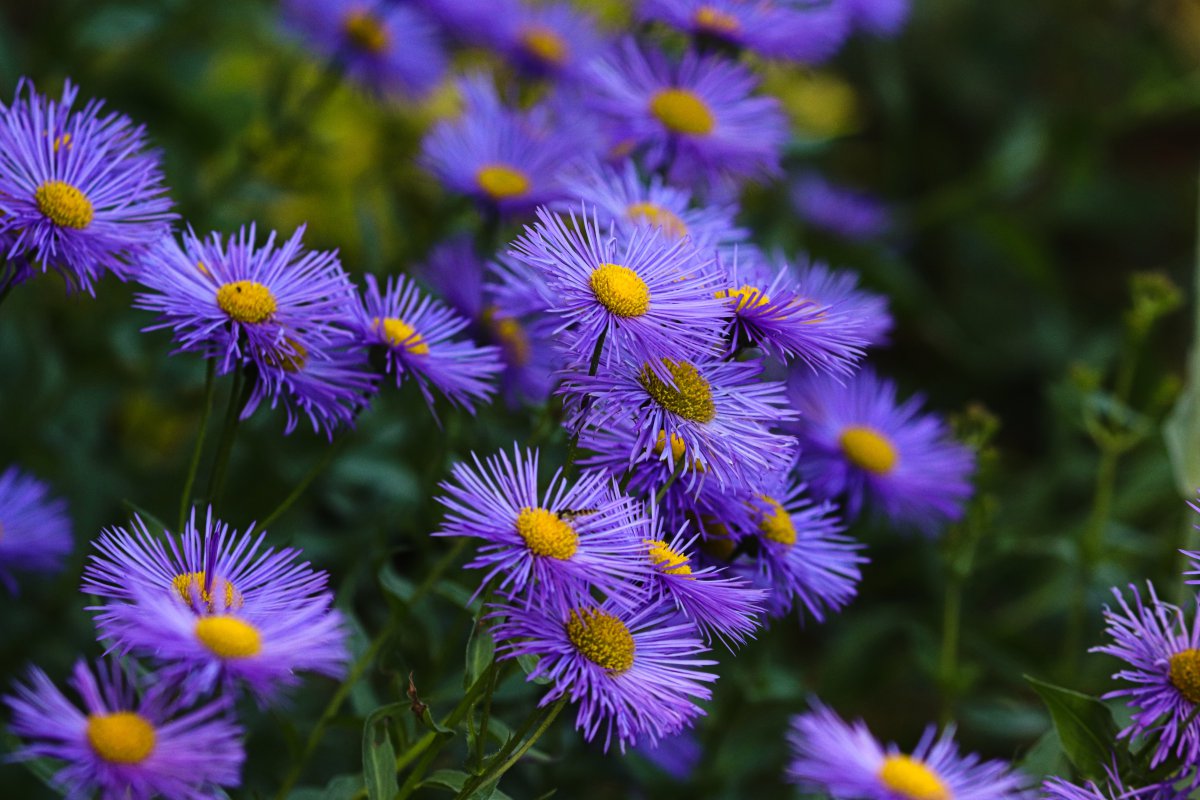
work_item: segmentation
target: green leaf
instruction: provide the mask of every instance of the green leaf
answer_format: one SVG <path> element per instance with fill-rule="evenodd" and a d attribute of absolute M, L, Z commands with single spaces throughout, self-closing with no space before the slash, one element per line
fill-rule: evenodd
<path fill-rule="evenodd" d="M 399 789 L 396 770 L 396 753 L 391 739 L 390 726 L 390 717 L 404 706 L 401 704 L 389 704 L 373 711 L 366 719 L 363 732 L 363 775 L 369 800 L 393 800 Z"/>
<path fill-rule="evenodd" d="M 386 591 L 406 603 L 410 601 L 415 593 L 415 587 L 411 581 L 402 577 L 389 565 L 385 565 L 378 574 L 378 579 L 381 587 Z"/>
<path fill-rule="evenodd" d="M 459 793 L 466 784 L 473 776 L 468 773 L 456 770 L 449 770 L 445 769 L 436 771 L 427 777 L 420 785 L 442 787 Z M 470 800 L 511 800 L 509 796 L 498 790 L 494 785 L 490 788 L 484 789 L 472 793 Z"/>
<path fill-rule="evenodd" d="M 1093 780 L 1103 780 L 1104 768 L 1112 762 L 1117 727 L 1108 708 L 1097 698 L 1069 689 L 1049 684 L 1026 675 L 1025 679 L 1039 695 L 1049 710 L 1062 748 L 1070 761 L 1083 777 Z"/>
<path fill-rule="evenodd" d="M 127 498 L 121 501 L 123 506 L 129 511 L 137 515 L 147 526 L 161 534 L 168 530 L 166 524 L 160 520 L 157 516 Z"/>
<path fill-rule="evenodd" d="M 336 776 L 323 788 L 307 787 L 295 790 L 288 795 L 288 800 L 352 800 L 364 790 L 363 777 L 359 774 Z"/>
<path fill-rule="evenodd" d="M 495 643 L 490 630 L 482 620 L 477 620 L 469 638 L 466 651 L 466 664 L 464 680 L 464 687 L 469 689 L 476 681 L 492 663 L 495 653 Z"/>
<path fill-rule="evenodd" d="M 517 656 L 517 661 L 526 675 L 530 675 L 537 666 L 539 659 L 535 656 L 527 654 Z M 533 679 L 533 682 L 541 685 L 545 685 L 551 682 L 549 678 L 543 674 Z"/>

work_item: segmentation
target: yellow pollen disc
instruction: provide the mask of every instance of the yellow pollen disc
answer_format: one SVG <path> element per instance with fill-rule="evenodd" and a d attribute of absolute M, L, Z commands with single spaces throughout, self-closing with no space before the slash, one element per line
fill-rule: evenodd
<path fill-rule="evenodd" d="M 934 771 L 921 761 L 905 755 L 897 754 L 886 757 L 878 773 L 878 778 L 886 788 L 910 800 L 951 800 L 951 795 L 948 788 Z"/>
<path fill-rule="evenodd" d="M 106 714 L 92 714 L 87 717 L 86 737 L 94 752 L 105 761 L 116 764 L 139 764 L 151 755 L 156 743 L 156 735 L 154 727 L 147 719 L 133 712 L 117 712 Z"/>
<path fill-rule="evenodd" d="M 290 337 L 285 337 L 285 343 L 271 352 L 265 354 L 265 359 L 268 364 L 281 369 L 289 373 L 295 373 L 300 371 L 306 366 L 308 351 L 301 343 Z"/>
<path fill-rule="evenodd" d="M 765 503 L 771 511 L 764 511 L 759 522 L 759 527 L 762 534 L 768 540 L 791 547 L 796 543 L 797 534 L 790 515 L 778 501 L 766 495 L 759 495 L 759 499 Z"/>
<path fill-rule="evenodd" d="M 635 642 L 631 633 L 624 623 L 615 616 L 595 608 L 584 608 L 572 611 L 566 627 L 569 640 L 582 655 L 614 675 L 622 674 L 631 668 L 634 662 Z"/>
<path fill-rule="evenodd" d="M 230 616 L 209 616 L 200 618 L 196 623 L 195 634 L 202 644 L 219 657 L 229 659 L 241 659 L 256 656 L 261 652 L 262 646 L 261 635 L 254 626 L 240 619 Z"/>
<path fill-rule="evenodd" d="M 691 363 L 664 359 L 664 363 L 673 379 L 674 385 L 665 382 L 647 366 L 643 367 L 639 380 L 648 395 L 662 407 L 678 416 L 695 422 L 706 423 L 716 418 L 716 409 L 710 384 Z"/>
<path fill-rule="evenodd" d="M 62 181 L 52 180 L 41 184 L 35 192 L 35 200 L 39 210 L 44 216 L 60 227 L 81 230 L 87 228 L 93 220 L 94 210 L 92 203 L 83 192 L 71 184 Z"/>
<path fill-rule="evenodd" d="M 209 610 L 213 610 L 214 604 L 212 594 L 213 590 L 224 593 L 224 604 L 226 608 L 240 607 L 244 602 L 240 593 L 236 591 L 232 584 L 220 578 L 215 578 L 209 591 L 205 590 L 206 575 L 204 571 L 176 575 L 172 581 L 172 588 L 185 602 L 191 604 L 194 596 L 198 598 Z"/>
<path fill-rule="evenodd" d="M 675 575 L 691 575 L 692 570 L 689 564 L 689 558 L 670 547 L 664 540 L 644 540 L 644 544 L 647 545 L 651 562 L 663 573 Z"/>
<path fill-rule="evenodd" d="M 694 14 L 694 24 L 699 28 L 712 33 L 722 35 L 736 34 L 740 29 L 740 21 L 733 15 L 711 6 L 703 6 Z"/>
<path fill-rule="evenodd" d="M 650 112 L 671 132 L 680 134 L 697 135 L 706 135 L 711 133 L 715 126 L 715 119 L 710 109 L 702 99 L 694 93 L 683 89 L 672 88 L 659 91 L 650 99 Z"/>
<path fill-rule="evenodd" d="M 494 200 L 502 200 L 520 197 L 526 195 L 530 190 L 531 182 L 528 176 L 520 170 L 505 164 L 490 164 L 482 167 L 476 173 L 476 182 L 480 189 Z"/>
<path fill-rule="evenodd" d="M 367 11 L 355 11 L 346 16 L 343 26 L 343 31 L 347 39 L 355 48 L 372 53 L 381 53 L 387 48 L 389 41 L 388 33 L 381 23 Z"/>
<path fill-rule="evenodd" d="M 737 299 L 735 311 L 741 311 L 747 308 L 757 308 L 770 304 L 770 298 L 757 288 L 749 285 L 744 285 L 737 289 L 727 289 L 719 290 L 714 293 L 716 298 L 721 299 L 726 298 Z"/>
<path fill-rule="evenodd" d="M 218 288 L 216 297 L 219 308 L 235 321 L 247 324 L 258 324 L 269 320 L 277 310 L 276 300 L 269 288 L 258 282 L 247 280 L 242 280 L 224 284 Z"/>
<path fill-rule="evenodd" d="M 430 348 L 421 335 L 412 326 L 397 318 L 388 318 L 381 320 L 376 317 L 374 324 L 378 327 L 382 325 L 384 337 L 393 348 L 405 348 L 409 353 L 416 355 L 426 355 L 430 353 Z"/>
<path fill-rule="evenodd" d="M 888 438 L 875 429 L 864 426 L 849 426 L 843 430 L 839 439 L 839 443 L 847 458 L 857 467 L 879 475 L 889 474 L 895 466 L 898 459 L 897 451 Z"/>
<path fill-rule="evenodd" d="M 589 283 L 594 296 L 605 308 L 618 317 L 629 318 L 644 315 L 648 310 L 650 303 L 650 294 L 646 283 L 637 273 L 627 267 L 618 264 L 604 263 L 597 267 L 591 274 Z"/>
<path fill-rule="evenodd" d="M 626 213 L 628 218 L 636 224 L 646 224 L 660 228 L 667 234 L 675 238 L 682 238 L 688 235 L 688 228 L 681 218 L 672 212 L 655 204 L 647 202 L 638 202 L 628 206 Z"/>
<path fill-rule="evenodd" d="M 516 521 L 516 529 L 528 548 L 534 555 L 562 560 L 567 560 L 573 556 L 578 546 L 578 535 L 569 523 L 547 509 L 526 507 L 521 510 Z"/>
<path fill-rule="evenodd" d="M 567 43 L 555 31 L 543 26 L 531 26 L 523 30 L 520 36 L 522 45 L 528 53 L 538 60 L 552 66 L 560 66 L 566 61 L 568 50 Z"/>
<path fill-rule="evenodd" d="M 1194 649 L 1186 649 L 1171 656 L 1169 660 L 1169 680 L 1189 702 L 1200 705 L 1200 650 Z"/>
<path fill-rule="evenodd" d="M 531 359 L 531 345 L 528 337 L 523 327 L 518 320 L 510 317 L 497 317 L 498 310 L 496 306 L 488 306 L 483 311 L 481 317 L 483 323 L 491 332 L 495 339 L 504 350 L 508 361 L 512 366 L 520 367 L 526 365 Z"/>

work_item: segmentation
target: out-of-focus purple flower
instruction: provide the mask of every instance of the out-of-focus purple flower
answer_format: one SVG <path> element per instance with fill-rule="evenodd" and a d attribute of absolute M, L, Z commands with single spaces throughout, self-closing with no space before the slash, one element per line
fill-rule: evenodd
<path fill-rule="evenodd" d="M 110 640 L 117 651 L 156 659 L 164 680 L 177 681 L 189 697 L 244 686 L 263 703 L 273 701 L 282 689 L 300 684 L 299 672 L 314 672 L 338 678 L 343 673 L 348 656 L 341 614 L 333 609 L 327 574 L 313 570 L 307 562 L 298 563 L 299 550 L 264 548 L 264 533 L 254 535 L 253 526 L 242 535 L 213 517 L 211 509 L 199 525 L 194 511 L 181 536 L 153 537 L 139 517 L 131 520 L 130 530 L 111 528 L 93 543 L 97 551 L 84 571 L 83 591 L 104 598 L 104 604 L 92 607 L 101 637 Z"/>
<path fill-rule="evenodd" d="M 148 690 L 142 690 L 134 673 L 114 661 L 98 661 L 95 674 L 82 659 L 75 664 L 69 683 L 82 699 L 82 707 L 65 696 L 40 668 L 32 668 L 27 683 L 17 683 L 15 693 L 2 698 L 12 712 L 12 730 L 24 742 L 12 757 L 17 760 L 51 759 L 60 765 L 53 774 L 54 785 L 72 799 L 96 796 L 142 800 L 163 797 L 173 800 L 202 800 L 213 797 L 218 787 L 239 787 L 244 753 L 241 728 L 232 720 L 231 700 L 222 697 L 189 709 L 174 695 L 169 684 L 157 683 Z"/>
<path fill-rule="evenodd" d="M 848 270 L 834 270 L 823 264 L 815 262 L 802 263 L 795 268 L 798 284 L 798 291 L 802 296 L 830 309 L 836 314 L 838 321 L 848 329 L 853 329 L 853 335 L 873 346 L 887 343 L 894 322 L 889 311 L 887 297 L 859 288 L 857 274 Z"/>
<path fill-rule="evenodd" d="M 520 0 L 490 0 L 484 4 L 476 0 L 415 0 L 415 4 L 439 23 L 451 38 L 471 44 L 498 46 L 512 27 L 511 21 L 520 13 Z"/>
<path fill-rule="evenodd" d="M 703 749 L 695 734 L 690 731 L 685 731 L 674 735 L 665 737 L 653 744 L 643 743 L 636 746 L 636 752 L 671 777 L 680 782 L 686 781 L 696 769 L 703 754 Z"/>
<path fill-rule="evenodd" d="M 840 0 L 793 2 L 786 0 L 647 0 L 639 7 L 642 19 L 660 21 L 690 34 L 701 42 L 715 40 L 733 48 L 750 50 L 770 58 L 778 58 L 813 64 L 827 60 L 840 49 L 849 32 L 849 8 Z"/>
<path fill-rule="evenodd" d="M 403 4 L 378 0 L 285 0 L 283 10 L 285 21 L 302 35 L 322 57 L 329 59 L 350 78 L 382 96 L 420 96 L 432 89 L 445 73 L 447 62 L 434 25 L 422 12 Z"/>
<path fill-rule="evenodd" d="M 908 20 L 911 10 L 911 0 L 839 0 L 847 9 L 850 21 L 854 27 L 880 37 L 893 37 L 898 35 Z"/>
<path fill-rule="evenodd" d="M 522 3 L 515 9 L 515 13 L 505 18 L 493 16 L 498 32 L 495 44 L 520 70 L 534 77 L 547 77 L 559 79 L 576 79 L 581 75 L 586 65 L 603 47 L 604 41 L 597 29 L 595 20 L 569 3 L 554 2 L 545 4 Z"/>
<path fill-rule="evenodd" d="M 787 137 L 787 124 L 777 100 L 752 94 L 758 82 L 745 66 L 719 57 L 687 52 L 679 63 L 673 63 L 659 50 L 644 50 L 632 39 L 626 39 L 607 56 L 594 61 L 590 71 L 591 88 L 586 98 L 602 122 L 607 125 L 611 147 L 639 151 L 648 170 L 664 170 L 670 183 L 727 192 L 742 180 L 777 174 L 780 154 Z"/>
<path fill-rule="evenodd" d="M 873 195 L 833 183 L 816 173 L 806 173 L 795 181 L 791 195 L 794 206 L 804 221 L 816 228 L 843 238 L 854 240 L 866 240 L 878 238 L 889 231 L 892 226 L 892 213 L 886 205 Z"/>
<path fill-rule="evenodd" d="M 1130 800 L 1134 797 L 1138 800 L 1186 800 L 1191 793 L 1186 789 L 1177 789 L 1169 782 L 1148 785 L 1139 788 L 1126 786 L 1116 770 L 1106 768 L 1107 780 L 1103 786 L 1089 780 L 1082 785 L 1077 785 L 1057 777 L 1052 777 L 1043 783 L 1040 794 L 1041 800 Z"/>
<path fill-rule="evenodd" d="M 79 289 L 94 294 L 93 283 L 107 270 L 124 279 L 130 276 L 130 260 L 166 235 L 175 216 L 164 192 L 159 154 L 148 150 L 145 131 L 121 114 L 103 112 L 103 101 L 91 100 L 81 110 L 72 110 L 79 91 L 68 80 L 59 101 L 38 94 L 30 81 L 21 79 L 12 106 L 0 102 L 0 244 L 5 245 L 0 260 L 29 262 L 42 271 L 53 269 L 62 274 L 69 290 Z M 27 278 L 28 263 L 20 272 Z"/>
<path fill-rule="evenodd" d="M 936 534 L 945 524 L 961 518 L 972 492 L 971 477 L 975 467 L 973 451 L 952 439 L 948 427 L 940 417 L 922 411 L 924 399 L 918 394 L 901 403 L 897 399 L 895 384 L 866 368 L 847 380 L 793 373 L 789 392 L 801 420 L 796 427 L 804 454 L 799 470 L 816 496 L 823 498 L 843 498 L 848 517 L 858 516 L 866 507 L 902 526 L 911 526 L 929 535 Z"/>
<path fill-rule="evenodd" d="M 65 500 L 51 497 L 48 485 L 21 471 L 15 466 L 10 466 L 0 473 L 0 582 L 11 592 L 16 593 L 17 585 L 14 573 L 21 572 L 49 573 L 59 570 L 72 547 L 71 525 Z"/>

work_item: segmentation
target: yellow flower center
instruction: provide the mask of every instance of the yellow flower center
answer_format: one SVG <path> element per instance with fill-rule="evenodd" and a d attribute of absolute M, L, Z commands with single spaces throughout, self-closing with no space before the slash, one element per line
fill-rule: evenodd
<path fill-rule="evenodd" d="M 240 607 L 243 603 L 242 595 L 236 591 L 232 584 L 220 578 L 215 578 L 209 590 L 205 590 L 206 576 L 205 571 L 177 574 L 172 581 L 172 588 L 186 603 L 191 604 L 194 597 L 199 597 L 200 601 L 211 611 L 214 607 L 213 593 L 223 591 L 224 597 L 224 604 L 226 608 Z"/>
<path fill-rule="evenodd" d="M 765 538 L 771 541 L 788 546 L 794 546 L 797 537 L 796 530 L 790 515 L 784 507 L 774 498 L 760 494 L 758 498 L 767 505 L 770 511 L 763 512 L 759 522 L 760 531 Z"/>
<path fill-rule="evenodd" d="M 266 362 L 272 366 L 279 368 L 289 373 L 295 373 L 301 371 L 307 363 L 308 350 L 301 343 L 290 337 L 285 337 L 284 345 L 266 353 Z"/>
<path fill-rule="evenodd" d="M 423 338 L 412 326 L 397 318 L 388 318 L 381 320 L 377 317 L 374 322 L 376 327 L 382 326 L 384 337 L 392 348 L 405 348 L 409 353 L 416 355 L 427 355 L 430 351 L 429 345 L 425 342 Z"/>
<path fill-rule="evenodd" d="M 651 562 L 663 573 L 675 575 L 691 575 L 692 570 L 689 564 L 689 558 L 670 547 L 664 540 L 644 540 L 644 544 L 647 545 Z"/>
<path fill-rule="evenodd" d="M 568 46 L 561 36 L 551 29 L 543 26 L 529 26 L 523 30 L 520 36 L 521 44 L 528 53 L 536 59 L 551 66 L 560 66 L 567 60 Z"/>
<path fill-rule="evenodd" d="M 240 619 L 230 616 L 210 616 L 200 618 L 196 623 L 195 634 L 202 644 L 219 657 L 227 659 L 239 659 L 248 658 L 258 655 L 262 649 L 261 635 L 254 626 Z"/>
<path fill-rule="evenodd" d="M 388 33 L 380 21 L 368 12 L 359 10 L 352 12 L 346 16 L 343 26 L 343 31 L 347 39 L 355 49 L 377 54 L 383 52 L 387 48 L 389 41 Z"/>
<path fill-rule="evenodd" d="M 268 320 L 274 315 L 277 309 L 276 299 L 268 287 L 260 283 L 248 279 L 224 284 L 218 288 L 216 297 L 219 308 L 235 321 L 248 324 L 259 324 Z"/>
<path fill-rule="evenodd" d="M 661 228 L 665 233 L 675 238 L 682 238 L 688 235 L 688 228 L 681 218 L 669 210 L 648 202 L 638 202 L 628 206 L 626 213 L 628 218 L 635 224 L 648 224 L 652 226 Z"/>
<path fill-rule="evenodd" d="M 716 409 L 710 384 L 694 365 L 686 362 L 663 359 L 675 385 L 665 382 L 646 365 L 639 376 L 639 381 L 650 397 L 662 407 L 682 418 L 701 423 L 711 422 L 716 416 Z"/>
<path fill-rule="evenodd" d="M 629 630 L 621 620 L 613 615 L 595 608 L 581 608 L 571 612 L 566 628 L 569 640 L 582 655 L 614 675 L 622 674 L 631 668 L 634 662 L 635 642 Z"/>
<path fill-rule="evenodd" d="M 483 166 L 476 172 L 476 182 L 480 189 L 494 200 L 504 200 L 524 196 L 530 191 L 531 182 L 528 176 L 520 170 L 508 165 L 496 163 Z"/>
<path fill-rule="evenodd" d="M 526 507 L 521 510 L 516 522 L 516 529 L 528 548 L 534 555 L 562 560 L 567 560 L 573 556 L 578 546 L 578 535 L 569 523 L 547 509 Z"/>
<path fill-rule="evenodd" d="M 710 515 L 702 515 L 704 535 L 700 543 L 700 549 L 706 554 L 721 561 L 729 561 L 737 547 L 727 527 L 716 518 Z"/>
<path fill-rule="evenodd" d="M 711 133 L 715 126 L 715 119 L 711 110 L 699 96 L 688 90 L 673 88 L 659 91 L 650 99 L 650 112 L 672 133 L 692 135 L 706 135 Z"/>
<path fill-rule="evenodd" d="M 694 16 L 694 24 L 699 28 L 718 35 L 736 34 L 740 29 L 740 22 L 734 15 L 711 6 L 706 5 L 697 10 Z"/>
<path fill-rule="evenodd" d="M 878 773 L 878 778 L 887 789 L 911 800 L 950 800 L 951 796 L 949 789 L 935 772 L 922 762 L 909 756 L 897 754 L 886 757 Z"/>
<path fill-rule="evenodd" d="M 514 366 L 520 367 L 528 363 L 531 357 L 531 347 L 529 339 L 523 327 L 518 320 L 510 317 L 497 317 L 498 310 L 497 306 L 488 306 L 483 311 L 481 317 L 483 323 L 491 332 L 496 341 L 501 345 L 505 352 L 508 362 Z"/>
<path fill-rule="evenodd" d="M 649 308 L 650 296 L 647 284 L 637 273 L 625 266 L 604 262 L 591 273 L 589 283 L 595 297 L 605 308 L 618 317 L 626 318 L 637 317 L 645 314 Z"/>
<path fill-rule="evenodd" d="M 683 439 L 676 434 L 672 433 L 670 439 L 671 444 L 672 460 L 677 461 L 683 457 L 686 451 L 686 447 Z M 666 431 L 659 431 L 654 450 L 655 454 L 661 456 L 665 449 L 666 443 Z"/>
<path fill-rule="evenodd" d="M 1169 660 L 1169 677 L 1170 681 L 1188 701 L 1194 704 L 1200 704 L 1200 650 L 1194 649 L 1186 649 L 1171 656 Z"/>
<path fill-rule="evenodd" d="M 92 203 L 82 191 L 67 182 L 52 180 L 41 184 L 35 191 L 35 200 L 39 210 L 45 217 L 60 227 L 81 230 L 87 228 L 93 220 L 94 210 Z"/>
<path fill-rule="evenodd" d="M 743 285 L 739 288 L 718 290 L 714 293 L 716 298 L 721 299 L 726 298 L 737 299 L 735 311 L 741 311 L 747 308 L 757 308 L 770 304 L 770 298 L 759 289 L 750 285 Z"/>
<path fill-rule="evenodd" d="M 890 473 L 895 466 L 898 459 L 897 451 L 889 439 L 877 430 L 864 426 L 849 426 L 843 430 L 839 439 L 839 443 L 846 457 L 857 467 L 876 474 L 883 475 Z"/>
<path fill-rule="evenodd" d="M 87 717 L 86 737 L 94 752 L 101 758 L 110 763 L 128 765 L 141 763 L 151 755 L 156 743 L 156 734 L 153 725 L 145 718 L 134 712 L 123 711 L 106 714 L 92 714 Z"/>

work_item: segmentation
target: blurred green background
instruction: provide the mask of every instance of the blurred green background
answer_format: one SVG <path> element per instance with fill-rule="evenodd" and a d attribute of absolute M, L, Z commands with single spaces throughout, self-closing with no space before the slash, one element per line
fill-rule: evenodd
<path fill-rule="evenodd" d="M 555 786 L 561 798 L 790 796 L 782 777 L 787 719 L 815 692 L 845 715 L 863 715 L 878 734 L 910 747 L 928 721 L 956 718 L 964 744 L 990 756 L 1024 759 L 1050 725 L 1025 673 L 1100 694 L 1115 665 L 1083 649 L 1098 642 L 1108 587 L 1152 578 L 1166 597 L 1186 597 L 1175 548 L 1197 543 L 1159 428 L 1182 391 L 1192 325 L 1189 311 L 1172 314 L 1145 336 L 1129 320 L 1131 276 L 1150 270 L 1192 294 L 1200 134 L 1200 3 L 1193 0 L 918 0 L 908 31 L 895 43 L 859 39 L 819 72 L 770 66 L 767 85 L 785 101 L 798 130 L 787 161 L 875 191 L 896 205 L 902 230 L 882 246 L 848 245 L 805 229 L 789 210 L 785 185 L 757 188 L 746 197 L 744 219 L 765 243 L 862 271 L 866 285 L 889 296 L 898 321 L 893 345 L 872 355 L 879 368 L 947 414 L 984 407 L 1001 425 L 986 457 L 977 520 L 935 543 L 861 527 L 870 558 L 858 600 L 824 626 L 781 621 L 733 658 L 724 653 L 710 714 L 697 731 L 708 753 L 691 781 L 676 783 L 636 756 L 606 758 L 560 721 L 539 747 L 547 758 L 514 769 L 503 785 L 513 798 L 536 797 Z M 309 246 L 339 249 L 351 273 L 406 271 L 438 240 L 476 224 L 469 207 L 447 196 L 412 163 L 422 129 L 450 103 L 442 94 L 420 107 L 382 106 L 347 85 L 307 108 L 302 100 L 320 79 L 320 66 L 281 31 L 273 3 L 75 2 L 48 0 L 0 7 L 0 95 L 10 98 L 20 75 L 55 93 L 65 77 L 149 127 L 182 219 L 200 231 L 229 231 L 246 222 L 288 230 L 307 220 Z M 172 357 L 166 332 L 141 333 L 151 316 L 131 309 L 132 288 L 107 278 L 93 298 L 67 296 L 51 277 L 22 286 L 0 309 L 0 464 L 19 463 L 48 481 L 70 502 L 78 544 L 61 578 L 27 582 L 0 614 L 0 679 L 6 684 L 31 660 L 61 678 L 77 654 L 98 655 L 77 583 L 89 539 L 140 507 L 172 520 L 203 401 L 203 365 L 192 357 Z M 440 518 L 430 499 L 448 464 L 473 449 L 486 452 L 530 435 L 534 413 L 443 414 L 444 432 L 433 427 L 413 387 L 383 393 L 326 475 L 272 530 L 274 543 L 293 543 L 334 576 L 341 606 L 372 636 L 448 548 L 427 535 Z M 461 693 L 463 654 L 470 618 L 460 604 L 477 579 L 453 570 L 408 610 L 399 631 L 334 722 L 300 782 L 313 788 L 360 769 L 362 717 L 381 703 L 403 700 L 410 671 L 423 700 L 443 715 Z M 327 441 L 306 429 L 282 438 L 282 414 L 259 413 L 239 438 L 224 516 L 239 527 L 266 515 L 322 456 Z M 250 757 L 243 797 L 271 797 L 336 686 L 312 678 L 285 708 L 262 714 L 247 706 Z M 961 589 L 963 625 L 958 660 L 944 661 L 943 620 L 947 597 Z M 510 675 L 496 706 L 500 718 L 516 726 L 535 696 Z M 10 797 L 37 797 L 48 791 L 19 766 L 5 765 L 0 780 Z M 1031 772 L 1064 769 L 1049 739 L 1027 762 Z M 1102 549 L 1088 555 L 1077 544 L 1088 526 L 1100 526 Z M 1095 505 L 1113 478 L 1111 514 Z M 620 4 L 604 3 L 606 19 L 621 19 Z M 1129 440 L 1120 454 L 1111 445 L 1113 432 Z"/>

